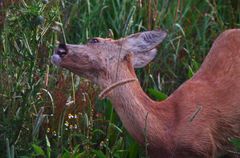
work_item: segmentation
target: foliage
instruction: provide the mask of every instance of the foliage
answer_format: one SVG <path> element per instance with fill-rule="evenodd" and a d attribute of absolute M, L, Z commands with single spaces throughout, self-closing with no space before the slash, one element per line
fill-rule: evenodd
<path fill-rule="evenodd" d="M 145 30 L 162 28 L 168 31 L 168 37 L 161 46 L 157 58 L 145 68 L 137 71 L 139 77 L 144 90 L 148 91 L 156 99 L 162 100 L 182 83 L 196 72 L 206 55 L 213 41 L 224 29 L 240 27 L 240 1 L 231 0 L 227 1 L 221 0 L 158 1 L 154 0 L 78 0 L 27 0 L 15 1 L 6 0 L 1 6 L 0 21 L 1 27 L 0 36 L 0 70 L 1 74 L 0 79 L 0 157 L 77 157 L 97 157 L 101 158 L 110 157 L 123 158 L 148 157 L 132 138 L 126 132 L 108 100 L 101 101 L 97 100 L 98 89 L 95 85 L 91 85 L 88 81 L 72 74 L 65 70 L 59 69 L 50 63 L 50 57 L 54 51 L 57 40 L 75 44 L 84 43 L 91 37 L 95 36 L 119 38 L 132 33 Z"/>

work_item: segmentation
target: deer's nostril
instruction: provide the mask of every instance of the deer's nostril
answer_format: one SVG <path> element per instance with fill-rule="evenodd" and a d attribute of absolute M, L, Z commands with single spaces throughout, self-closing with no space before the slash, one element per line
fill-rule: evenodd
<path fill-rule="evenodd" d="M 58 48 L 56 52 L 56 55 L 57 53 L 60 57 L 64 57 L 67 53 L 67 49 L 66 44 L 59 44 Z"/>
<path fill-rule="evenodd" d="M 60 47 L 57 51 L 57 54 L 61 57 L 62 57 L 67 54 L 66 50 L 61 48 Z"/>

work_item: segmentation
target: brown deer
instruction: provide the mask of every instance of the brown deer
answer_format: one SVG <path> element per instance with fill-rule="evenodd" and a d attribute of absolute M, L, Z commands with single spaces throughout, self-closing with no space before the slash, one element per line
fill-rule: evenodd
<path fill-rule="evenodd" d="M 184 83 L 172 94 L 166 100 L 159 102 L 154 101 L 147 96 L 142 89 L 140 84 L 136 79 L 134 68 L 141 68 L 148 64 L 155 56 L 157 51 L 155 47 L 160 44 L 167 34 L 165 31 L 148 31 L 131 35 L 125 38 L 117 40 L 97 38 L 93 38 L 85 45 L 60 44 L 52 58 L 52 62 L 57 65 L 89 79 L 100 86 L 103 90 L 101 97 L 108 97 L 111 101 L 123 124 L 128 131 L 140 144 L 144 145 L 147 139 L 148 147 L 148 152 L 151 158 L 168 158 L 172 157 L 185 158 L 195 158 L 199 157 L 203 158 L 216 157 L 227 155 L 234 156 L 229 153 L 235 151 L 230 142 L 231 138 L 240 138 L 240 29 L 233 29 L 226 31 L 219 36 L 214 43 L 210 51 L 198 72 L 190 79 Z"/>

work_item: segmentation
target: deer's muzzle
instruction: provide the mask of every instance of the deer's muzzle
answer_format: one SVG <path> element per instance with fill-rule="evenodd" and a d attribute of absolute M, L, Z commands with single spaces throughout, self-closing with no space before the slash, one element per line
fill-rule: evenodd
<path fill-rule="evenodd" d="M 58 48 L 56 49 L 54 54 L 51 58 L 51 62 L 54 64 L 59 66 L 59 65 L 64 57 L 68 52 L 66 44 L 59 44 Z"/>

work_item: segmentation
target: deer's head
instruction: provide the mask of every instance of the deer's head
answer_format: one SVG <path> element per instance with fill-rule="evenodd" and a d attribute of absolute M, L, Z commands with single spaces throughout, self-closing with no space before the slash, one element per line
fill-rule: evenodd
<path fill-rule="evenodd" d="M 52 61 L 54 64 L 67 69 L 81 76 L 83 76 L 95 82 L 95 83 L 99 83 L 99 80 L 103 80 L 108 78 L 112 76 L 117 70 L 120 65 L 126 64 L 130 65 L 135 68 L 139 68 L 143 67 L 153 60 L 157 52 L 156 46 L 160 44 L 165 37 L 166 37 L 167 33 L 163 31 L 147 31 L 140 33 L 134 34 L 121 39 L 117 40 L 98 38 L 94 38 L 90 40 L 87 44 L 83 45 L 59 44 L 58 48 L 56 48 L 55 53 L 52 57 Z M 128 57 L 128 61 L 126 63 L 126 56 Z"/>

